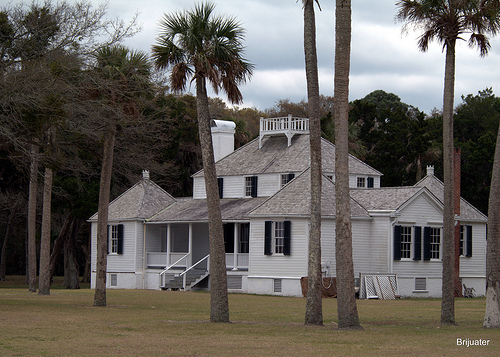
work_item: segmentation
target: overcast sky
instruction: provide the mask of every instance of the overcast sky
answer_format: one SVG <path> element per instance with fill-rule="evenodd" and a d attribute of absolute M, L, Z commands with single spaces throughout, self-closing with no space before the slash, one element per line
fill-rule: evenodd
<path fill-rule="evenodd" d="M 352 5 L 352 41 L 350 85 L 350 100 L 360 99 L 374 90 L 380 89 L 397 94 L 403 101 L 428 113 L 434 108 L 442 109 L 444 69 L 444 54 L 440 45 L 433 43 L 425 54 L 417 50 L 417 32 L 401 33 L 402 24 L 395 22 L 395 0 L 353 0 Z M 301 1 L 289 0 L 212 0 L 216 5 L 215 13 L 224 15 L 235 16 L 246 30 L 245 45 L 245 57 L 256 66 L 251 82 L 241 87 L 244 98 L 244 106 L 255 107 L 262 110 L 273 107 L 278 99 L 289 99 L 296 102 L 306 98 L 303 41 L 303 13 Z M 480 58 L 477 49 L 470 49 L 464 41 L 459 41 L 457 52 L 455 95 L 455 105 L 461 103 L 461 94 L 474 94 L 490 86 L 498 96 L 500 92 L 500 38 L 491 40 L 492 48 L 488 57 Z M 193 8 L 197 0 L 109 0 L 109 16 L 130 19 L 137 11 L 143 31 L 125 42 L 127 46 L 149 52 L 157 37 L 161 18 L 166 13 Z M 317 43 L 321 94 L 333 96 L 334 23 L 335 1 L 319 0 L 323 11 L 316 11 Z M 98 0 L 91 0 L 95 3 L 103 3 Z"/>

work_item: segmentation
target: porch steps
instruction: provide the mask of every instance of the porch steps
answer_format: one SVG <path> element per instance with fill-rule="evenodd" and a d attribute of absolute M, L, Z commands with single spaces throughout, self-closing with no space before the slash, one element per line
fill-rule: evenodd
<path fill-rule="evenodd" d="M 192 288 L 202 280 L 209 275 L 208 271 L 201 269 L 193 269 L 188 271 L 185 275 L 186 275 L 186 286 L 185 290 L 189 290 Z M 183 290 L 183 276 L 177 276 L 172 277 L 171 279 L 165 282 L 164 286 L 160 286 L 164 290 L 170 289 L 177 290 Z"/>

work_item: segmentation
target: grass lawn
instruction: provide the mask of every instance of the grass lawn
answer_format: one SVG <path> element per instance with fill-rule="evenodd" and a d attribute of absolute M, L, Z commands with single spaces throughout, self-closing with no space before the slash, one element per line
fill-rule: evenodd
<path fill-rule="evenodd" d="M 28 292 L 21 279 L 0 282 L 0 356 L 259 356 L 473 356 L 500 356 L 500 331 L 482 329 L 485 305 L 485 299 L 456 299 L 456 327 L 440 327 L 440 299 L 406 299 L 394 301 L 363 300 L 357 301 L 363 331 L 340 331 L 333 328 L 336 317 L 336 299 L 323 299 L 325 325 L 321 327 L 303 325 L 305 309 L 305 298 L 297 298 L 235 294 L 229 295 L 231 324 L 209 324 L 209 294 L 205 292 L 175 292 L 140 290 L 107 290 L 108 307 L 93 307 L 93 291 L 88 288 L 77 290 L 52 289 L 50 297 Z M 457 338 L 490 340 L 488 346 L 457 346 Z"/>

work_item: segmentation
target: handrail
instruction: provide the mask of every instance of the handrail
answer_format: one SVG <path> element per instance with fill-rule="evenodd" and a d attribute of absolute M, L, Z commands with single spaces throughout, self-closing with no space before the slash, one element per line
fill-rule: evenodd
<path fill-rule="evenodd" d="M 167 271 L 173 267 L 182 260 L 186 258 L 190 255 L 190 253 L 186 253 L 184 256 L 179 259 L 174 263 L 164 269 L 160 274 L 161 275 L 162 275 L 167 272 Z"/>
<path fill-rule="evenodd" d="M 208 254 L 208 255 L 201 259 L 190 267 L 186 269 L 186 270 L 179 274 L 179 276 L 181 276 L 185 275 L 188 271 L 193 269 L 195 266 L 199 264 L 206 259 L 209 258 L 210 254 Z M 208 266 L 207 267 L 208 269 Z"/>
<path fill-rule="evenodd" d="M 186 290 L 186 281 L 187 277 L 186 273 L 190 270 L 192 270 L 195 266 L 199 264 L 203 261 L 209 258 L 210 254 L 208 254 L 190 267 L 188 268 L 180 274 L 178 275 L 183 277 L 183 289 Z M 207 262 L 207 272 L 209 269 L 209 259 Z"/>

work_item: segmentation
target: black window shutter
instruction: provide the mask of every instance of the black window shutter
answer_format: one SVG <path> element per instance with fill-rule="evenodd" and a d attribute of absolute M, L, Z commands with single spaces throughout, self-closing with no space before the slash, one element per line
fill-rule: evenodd
<path fill-rule="evenodd" d="M 424 260 L 429 261 L 431 256 L 431 245 L 430 236 L 431 228 L 429 227 L 424 227 Z"/>
<path fill-rule="evenodd" d="M 368 177 L 367 180 L 367 187 L 369 188 L 373 188 L 374 186 L 374 178 L 372 177 Z"/>
<path fill-rule="evenodd" d="M 272 221 L 265 221 L 265 233 L 264 250 L 264 254 L 267 255 L 272 255 Z"/>
<path fill-rule="evenodd" d="M 123 249 L 124 231 L 124 226 L 123 224 L 119 224 L 118 226 L 117 249 L 117 254 L 123 254 Z"/>
<path fill-rule="evenodd" d="M 472 257 L 472 226 L 468 225 L 466 227 L 466 245 L 467 249 L 466 253 L 466 257 Z"/>
<path fill-rule="evenodd" d="M 109 245 L 110 241 L 109 243 L 110 237 L 110 226 L 108 223 L 107 227 L 107 231 L 106 233 L 107 237 L 106 246 L 107 250 L 107 254 L 111 253 L 110 252 L 109 249 L 110 243 Z"/>
<path fill-rule="evenodd" d="M 218 177 L 220 178 L 217 178 L 219 193 L 219 198 L 222 199 L 223 197 L 223 183 L 224 179 L 222 177 Z"/>
<path fill-rule="evenodd" d="M 291 255 L 291 221 L 284 221 L 284 249 L 283 251 L 284 255 Z"/>
<path fill-rule="evenodd" d="M 251 197 L 257 197 L 257 191 L 258 181 L 258 177 L 256 176 L 252 176 L 251 179 Z"/>
<path fill-rule="evenodd" d="M 394 225 L 394 260 L 401 260 L 401 227 L 400 225 L 396 225 L 395 227 Z"/>
<path fill-rule="evenodd" d="M 228 223 L 223 225 L 224 236 L 225 248 L 225 253 L 234 253 L 234 223 Z"/>
<path fill-rule="evenodd" d="M 420 231 L 422 231 L 421 227 L 417 226 L 415 226 L 414 229 L 414 260 L 421 260 L 421 254 L 422 236 L 421 238 L 422 232 Z"/>

